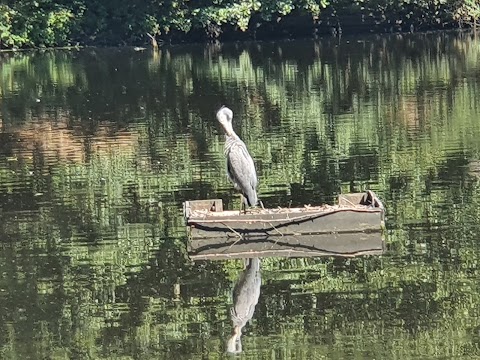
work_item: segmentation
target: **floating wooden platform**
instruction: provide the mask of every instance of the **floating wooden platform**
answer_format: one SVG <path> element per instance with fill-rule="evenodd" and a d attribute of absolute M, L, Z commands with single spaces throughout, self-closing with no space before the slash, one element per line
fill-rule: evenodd
<path fill-rule="evenodd" d="M 221 199 L 189 201 L 184 203 L 184 213 L 189 239 L 189 255 L 193 260 L 277 256 L 293 256 L 297 257 L 316 256 L 340 256 L 377 255 L 384 252 L 383 230 L 384 226 L 384 207 L 373 192 L 368 191 L 364 193 L 346 194 L 339 196 L 337 205 L 309 206 L 298 208 L 253 209 L 244 214 L 237 211 L 223 211 L 223 204 Z"/>

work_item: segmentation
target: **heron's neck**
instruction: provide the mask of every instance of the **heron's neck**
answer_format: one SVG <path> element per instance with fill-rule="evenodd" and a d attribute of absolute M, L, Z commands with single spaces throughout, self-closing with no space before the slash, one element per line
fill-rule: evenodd
<path fill-rule="evenodd" d="M 235 140 L 239 139 L 238 135 L 234 132 L 232 131 L 229 135 L 227 132 L 226 136 L 225 134 L 226 140 L 232 139 L 230 140 Z"/>
<path fill-rule="evenodd" d="M 224 124 L 224 129 L 227 137 L 238 137 L 234 131 L 232 126 L 231 122 Z"/>

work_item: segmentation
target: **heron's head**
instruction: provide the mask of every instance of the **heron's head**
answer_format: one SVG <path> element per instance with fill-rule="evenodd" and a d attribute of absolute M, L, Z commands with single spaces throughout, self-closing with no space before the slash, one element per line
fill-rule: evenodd
<path fill-rule="evenodd" d="M 224 128 L 227 133 L 227 135 L 231 135 L 232 130 L 233 132 L 232 125 L 233 113 L 231 109 L 227 107 L 223 106 L 218 110 L 216 115 L 217 119 Z"/>

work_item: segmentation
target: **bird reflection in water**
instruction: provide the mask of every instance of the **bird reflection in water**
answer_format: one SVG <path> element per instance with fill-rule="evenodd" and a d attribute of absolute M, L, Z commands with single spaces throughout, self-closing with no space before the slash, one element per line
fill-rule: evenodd
<path fill-rule="evenodd" d="M 260 266 L 261 260 L 260 258 L 250 258 L 245 260 L 246 266 L 244 270 L 241 274 L 233 290 L 233 306 L 231 310 L 231 317 L 233 325 L 233 331 L 231 336 L 227 342 L 227 352 L 232 353 L 238 353 L 242 352 L 242 346 L 241 341 L 242 329 L 253 316 L 260 294 L 261 280 Z"/>

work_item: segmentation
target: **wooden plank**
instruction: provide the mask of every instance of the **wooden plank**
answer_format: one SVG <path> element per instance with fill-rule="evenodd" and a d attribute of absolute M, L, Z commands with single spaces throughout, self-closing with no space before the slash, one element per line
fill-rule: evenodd
<path fill-rule="evenodd" d="M 193 212 L 197 211 L 204 212 L 223 212 L 223 203 L 222 199 L 210 199 L 206 200 L 198 200 L 188 201 L 184 202 L 184 217 L 189 218 Z"/>
<path fill-rule="evenodd" d="M 321 206 L 305 206 L 301 208 L 251 209 L 245 214 L 237 211 L 223 211 L 223 203 L 221 199 L 188 201 L 184 203 L 184 211 L 188 235 L 192 241 L 203 239 L 228 238 L 243 239 L 252 239 L 262 237 L 274 237 L 306 235 L 379 232 L 384 228 L 384 206 L 371 190 L 364 193 L 344 194 L 339 195 L 338 201 L 339 205 L 331 206 L 327 205 Z"/>
<path fill-rule="evenodd" d="M 380 255 L 384 253 L 385 249 L 385 244 L 381 232 L 375 233 L 322 234 L 316 235 L 306 235 L 275 237 L 265 237 L 263 238 L 244 240 L 222 238 L 212 239 L 207 239 L 190 242 L 188 249 L 189 255 L 192 260 L 200 260 L 204 259 L 217 260 L 236 258 L 261 257 L 303 257 L 328 256 L 353 257 L 363 255 Z"/>
<path fill-rule="evenodd" d="M 365 194 L 363 193 L 353 193 L 351 194 L 339 194 L 338 199 L 338 205 L 343 206 L 356 206 L 360 204 Z"/>
<path fill-rule="evenodd" d="M 326 234 L 344 232 L 365 232 L 380 231 L 384 211 L 373 209 L 334 208 L 329 211 L 319 211 L 290 214 L 276 214 L 244 215 L 240 218 L 224 216 L 218 217 L 191 218 L 187 221 L 190 237 L 194 239 L 222 237 L 257 236 L 279 236 L 305 234 Z"/>
<path fill-rule="evenodd" d="M 373 191 L 368 190 L 364 193 L 360 193 L 340 194 L 338 198 L 338 205 L 343 206 L 351 206 L 364 205 L 380 209 L 384 209 L 383 204 Z"/>

